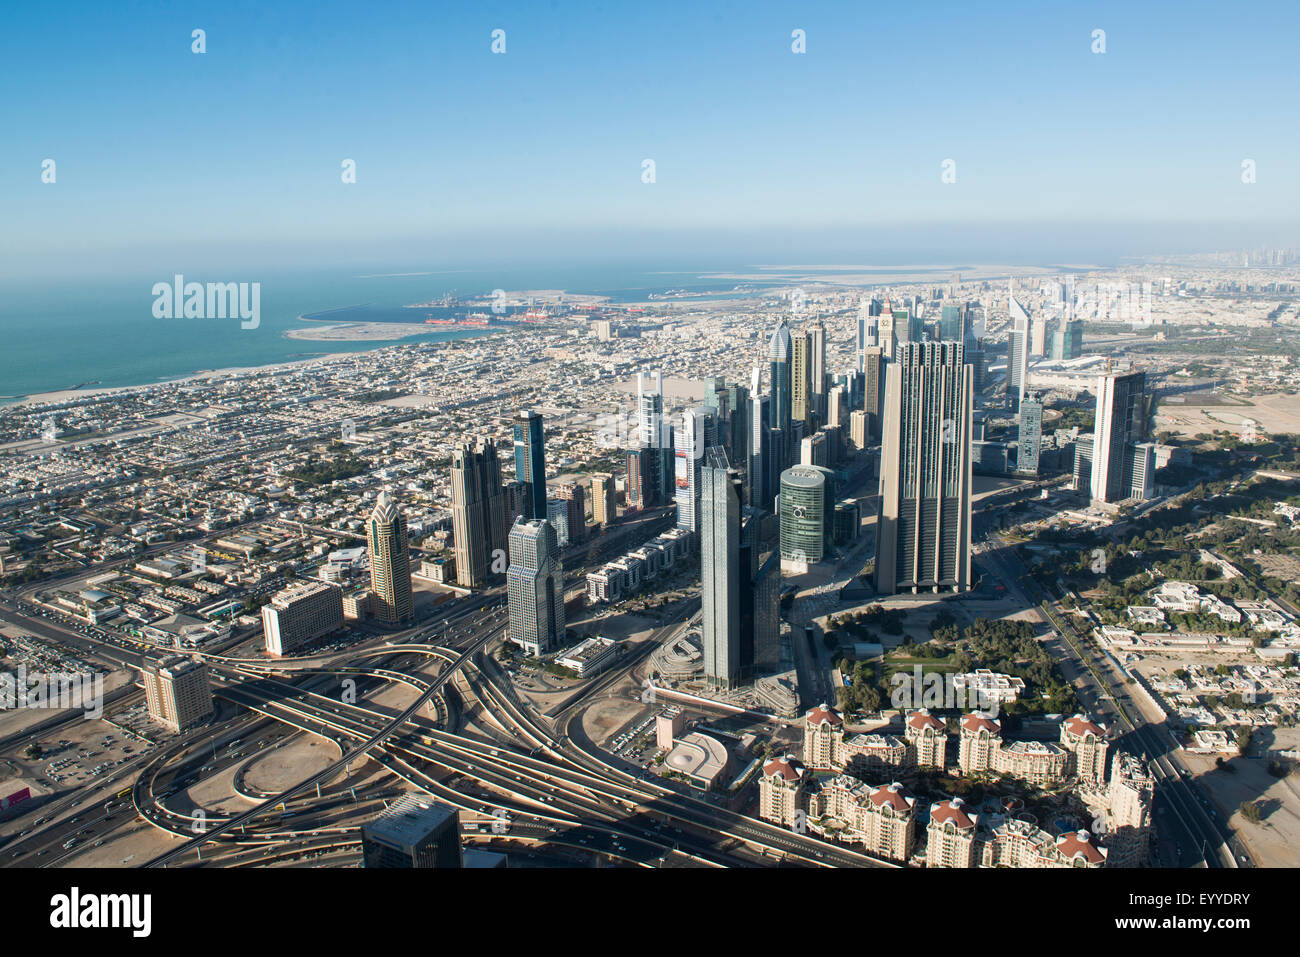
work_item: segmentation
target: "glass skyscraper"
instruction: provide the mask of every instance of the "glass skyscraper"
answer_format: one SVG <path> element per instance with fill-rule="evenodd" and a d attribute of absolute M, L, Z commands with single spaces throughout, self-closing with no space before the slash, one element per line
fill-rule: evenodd
<path fill-rule="evenodd" d="M 890 595 L 901 590 L 964 591 L 970 587 L 971 484 L 971 367 L 964 362 L 963 343 L 944 341 L 900 345 L 899 362 L 889 364 L 884 415 L 885 425 L 881 461 L 881 495 L 877 527 L 876 592 Z"/>
<path fill-rule="evenodd" d="M 528 410 L 519 412 L 514 427 L 514 440 L 516 479 L 526 486 L 525 509 L 523 516 L 528 519 L 545 518 L 547 514 L 547 506 L 544 433 L 542 415 Z"/>

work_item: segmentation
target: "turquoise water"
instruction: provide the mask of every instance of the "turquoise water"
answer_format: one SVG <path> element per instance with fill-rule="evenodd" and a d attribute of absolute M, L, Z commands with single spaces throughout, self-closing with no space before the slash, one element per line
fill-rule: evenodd
<path fill-rule="evenodd" d="M 454 290 L 463 297 L 490 294 L 493 289 L 564 289 L 570 292 L 608 294 L 616 301 L 640 300 L 649 293 L 672 288 L 719 289 L 724 283 L 699 279 L 700 271 L 634 268 L 538 268 L 462 269 L 417 275 L 362 275 L 339 272 L 200 275 L 184 274 L 187 282 L 261 282 L 260 323 L 257 329 L 243 329 L 238 319 L 154 318 L 152 284 L 172 281 L 170 274 L 80 283 L 11 283 L 0 287 L 0 403 L 28 394 L 79 387 L 137 385 L 173 379 L 204 370 L 274 364 L 326 354 L 372 350 L 390 342 L 326 342 L 285 338 L 286 330 L 308 326 L 297 317 L 350 307 L 336 319 L 422 322 L 429 310 L 400 310 L 402 305 L 435 300 Z M 483 335 L 482 330 L 440 331 L 394 341 L 416 343 Z"/>

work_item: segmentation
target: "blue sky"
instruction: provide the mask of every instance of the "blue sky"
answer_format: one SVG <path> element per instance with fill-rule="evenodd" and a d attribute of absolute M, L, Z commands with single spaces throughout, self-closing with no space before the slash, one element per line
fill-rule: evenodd
<path fill-rule="evenodd" d="M 1112 236 L 1123 251 L 1144 243 L 1214 248 L 1300 241 L 1300 123 L 1295 50 L 1298 4 L 958 3 L 340 3 L 309 3 L 161 3 L 9 5 L 0 38 L 0 277 L 210 257 L 232 262 L 394 261 L 425 256 L 516 257 L 657 249 L 716 251 L 718 260 L 868 254 L 892 234 L 906 236 L 919 253 L 953 231 L 1014 247 L 1015 237 Z M 1240 167 L 1246 157 L 1257 163 L 1257 183 L 1242 185 Z M 206 29 L 207 53 L 190 52 L 192 29 Z M 339 181 L 344 158 L 357 161 L 357 184 Z M 57 184 L 40 183 L 41 161 L 57 162 Z M 505 29 L 507 53 L 491 54 L 491 31 Z M 793 29 L 806 30 L 807 54 L 791 53 Z M 1106 54 L 1091 53 L 1091 32 L 1106 30 Z M 944 159 L 956 161 L 957 182 L 940 182 Z M 645 158 L 656 162 L 656 183 L 640 182 Z"/>

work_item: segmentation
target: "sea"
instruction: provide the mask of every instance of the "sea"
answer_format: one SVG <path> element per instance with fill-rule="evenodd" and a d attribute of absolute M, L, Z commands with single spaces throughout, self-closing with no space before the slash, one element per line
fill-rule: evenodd
<path fill-rule="evenodd" d="M 421 325 L 428 316 L 441 317 L 469 310 L 403 308 L 453 295 L 465 299 L 491 295 L 493 290 L 560 289 L 573 293 L 606 295 L 614 302 L 636 302 L 669 290 L 712 292 L 732 288 L 734 282 L 705 278 L 705 271 L 629 266 L 556 268 L 556 266 L 393 271 L 330 270 L 211 276 L 185 275 L 186 282 L 260 282 L 260 321 L 256 328 L 242 328 L 238 318 L 154 318 L 154 283 L 173 281 L 172 275 L 75 282 L 8 282 L 0 287 L 0 404 L 12 403 L 32 394 L 71 389 L 146 385 L 212 370 L 277 364 L 343 352 L 369 351 L 394 343 L 430 342 L 488 334 L 482 329 L 449 330 L 431 327 L 428 333 L 394 340 L 326 341 L 288 338 L 286 331 L 309 328 L 303 318 L 325 322 L 408 322 Z M 747 284 L 748 294 L 758 295 L 757 284 Z M 733 265 L 716 267 L 721 270 L 747 268 Z"/>

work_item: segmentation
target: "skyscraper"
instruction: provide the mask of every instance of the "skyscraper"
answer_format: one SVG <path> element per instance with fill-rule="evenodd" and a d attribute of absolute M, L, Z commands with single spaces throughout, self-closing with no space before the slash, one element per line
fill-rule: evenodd
<path fill-rule="evenodd" d="M 463 859 L 459 827 L 459 812 L 452 806 L 435 802 L 414 794 L 406 794 L 396 800 L 374 819 L 361 827 L 363 868 L 463 868 Z"/>
<path fill-rule="evenodd" d="M 677 508 L 676 527 L 692 532 L 698 531 L 700 518 L 700 498 L 699 494 L 700 472 L 705 450 L 718 444 L 716 411 L 713 406 L 701 405 L 682 412 L 680 427 L 675 433 L 675 500 Z"/>
<path fill-rule="evenodd" d="M 380 492 L 367 524 L 367 540 L 375 618 L 383 623 L 396 624 L 409 622 L 413 615 L 413 604 L 406 521 L 386 492 Z"/>
<path fill-rule="evenodd" d="M 1038 475 L 1042 439 L 1043 403 L 1035 394 L 1031 394 L 1021 401 L 1019 417 L 1017 472 L 1028 475 Z"/>
<path fill-rule="evenodd" d="M 911 343 L 900 347 L 899 361 L 889 365 L 884 416 L 890 426 L 885 431 L 881 462 L 882 491 L 877 529 L 876 591 L 884 595 L 903 590 L 967 590 L 970 581 L 971 490 L 971 368 L 964 362 L 962 342 Z"/>
<path fill-rule="evenodd" d="M 771 386 L 770 427 L 786 436 L 790 434 L 792 377 L 791 368 L 791 335 L 783 317 L 778 323 L 769 343 L 769 358 L 771 373 Z"/>
<path fill-rule="evenodd" d="M 827 415 L 827 399 L 828 377 L 826 369 L 826 329 L 822 322 L 818 320 L 808 325 L 809 355 L 810 404 L 817 417 L 818 424 L 825 424 Z"/>
<path fill-rule="evenodd" d="M 641 451 L 642 474 L 646 480 L 642 485 L 640 499 L 635 505 L 642 508 L 665 502 L 671 482 L 671 444 L 667 439 L 663 411 L 662 377 L 658 370 L 647 373 L 637 372 L 637 443 Z"/>
<path fill-rule="evenodd" d="M 510 564 L 507 575 L 508 617 L 508 638 L 532 656 L 546 654 L 558 647 L 565 638 L 565 619 L 563 573 L 560 549 L 554 529 L 547 520 L 534 519 L 516 523 L 509 535 Z"/>
<path fill-rule="evenodd" d="M 963 304 L 944 304 L 942 308 L 939 329 L 939 339 L 944 340 L 965 341 L 968 332 L 967 313 L 967 306 Z"/>
<path fill-rule="evenodd" d="M 578 483 L 564 483 L 556 486 L 553 490 L 554 498 L 566 503 L 567 511 L 567 524 L 569 542 L 580 542 L 584 540 L 586 535 L 586 516 L 585 489 Z"/>
<path fill-rule="evenodd" d="M 1009 305 L 1012 325 L 1008 345 L 1007 388 L 1007 406 L 1010 411 L 1017 412 L 1027 385 L 1027 369 L 1029 353 L 1030 320 L 1028 314 L 1013 296 Z"/>
<path fill-rule="evenodd" d="M 748 488 L 747 503 L 755 507 L 770 508 L 773 496 L 770 471 L 770 431 L 769 424 L 771 399 L 766 395 L 754 395 L 750 400 L 747 484 Z"/>
<path fill-rule="evenodd" d="M 476 444 L 461 443 L 452 451 L 451 474 L 452 515 L 456 576 L 458 584 L 469 589 L 484 586 L 490 572 L 494 551 L 506 549 L 508 506 L 496 446 L 493 440 L 480 438 Z"/>
<path fill-rule="evenodd" d="M 1037 357 L 1046 357 L 1048 349 L 1048 328 L 1046 316 L 1042 312 L 1033 317 L 1030 324 L 1030 355 Z"/>
<path fill-rule="evenodd" d="M 857 324 L 856 352 L 857 360 L 857 369 L 860 373 L 865 371 L 863 356 L 867 349 L 879 347 L 879 327 L 880 303 L 873 299 L 864 298 L 860 302 L 860 309 Z"/>
<path fill-rule="evenodd" d="M 1066 360 L 1078 358 L 1083 354 L 1083 324 L 1081 320 L 1063 318 L 1058 321 L 1053 332 L 1051 358 L 1058 360 Z"/>
<path fill-rule="evenodd" d="M 824 467 L 797 464 L 784 471 L 780 478 L 779 519 L 779 542 L 782 569 L 798 574 L 823 560 L 832 541 L 833 531 L 834 487 L 832 473 Z"/>
<path fill-rule="evenodd" d="M 739 683 L 741 675 L 740 621 L 741 574 L 750 575 L 749 569 L 740 569 L 741 508 L 738 473 L 731 468 L 725 452 L 717 447 L 706 450 L 701 470 L 700 493 L 700 538 L 701 560 L 703 667 L 706 680 L 715 687 L 731 689 Z"/>
<path fill-rule="evenodd" d="M 591 478 L 591 486 L 593 510 L 593 523 L 605 526 L 613 523 L 616 518 L 616 498 L 614 476 L 609 473 L 592 473 Z"/>
<path fill-rule="evenodd" d="M 527 486 L 525 518 L 544 518 L 546 514 L 546 481 L 543 418 L 539 413 L 526 410 L 518 413 L 514 427 L 514 439 L 516 479 Z"/>
<path fill-rule="evenodd" d="M 868 416 L 868 434 L 876 440 L 881 439 L 886 377 L 886 356 L 880 347 L 869 347 L 860 358 L 865 379 L 865 394 L 863 408 Z"/>
<path fill-rule="evenodd" d="M 811 425 L 814 420 L 814 410 L 812 402 L 812 337 L 806 329 L 791 336 L 791 421 L 803 421 L 806 430 L 811 430 Z"/>
<path fill-rule="evenodd" d="M 1092 455 L 1091 496 L 1093 501 L 1113 503 L 1132 498 L 1145 498 L 1148 491 L 1150 470 L 1143 468 L 1139 474 L 1134 471 L 1135 448 L 1146 440 L 1147 399 L 1144 372 L 1109 373 L 1098 378 Z M 1144 484 L 1136 490 L 1132 481 L 1136 473 Z"/>

